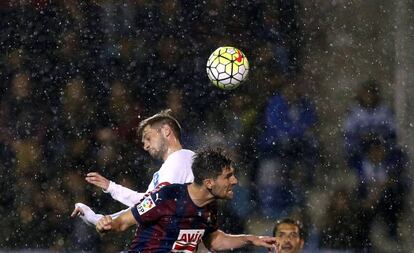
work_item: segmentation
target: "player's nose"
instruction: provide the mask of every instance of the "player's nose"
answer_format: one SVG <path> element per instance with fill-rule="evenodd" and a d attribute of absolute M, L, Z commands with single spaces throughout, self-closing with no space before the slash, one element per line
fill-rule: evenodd
<path fill-rule="evenodd" d="M 149 147 L 149 144 L 145 142 L 144 141 L 143 148 L 145 151 L 148 151 Z"/>
<path fill-rule="evenodd" d="M 238 180 L 236 176 L 232 176 L 232 182 L 231 180 L 232 185 L 237 185 L 238 184 Z"/>

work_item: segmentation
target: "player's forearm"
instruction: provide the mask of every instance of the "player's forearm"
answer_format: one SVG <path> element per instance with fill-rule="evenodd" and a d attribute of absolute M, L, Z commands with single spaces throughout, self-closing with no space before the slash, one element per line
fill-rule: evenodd
<path fill-rule="evenodd" d="M 90 209 L 86 211 L 85 211 L 86 209 L 84 207 L 84 215 L 80 216 L 84 222 L 88 225 L 92 226 L 96 226 L 97 222 L 105 215 L 95 213 Z M 111 216 L 113 220 L 114 219 L 125 213 L 131 209 L 128 208 L 115 213 L 108 215 Z"/>
<path fill-rule="evenodd" d="M 117 219 L 115 219 L 112 225 L 111 231 L 116 232 L 122 232 L 128 229 L 129 227 L 129 225 L 127 223 L 117 222 Z"/>
<path fill-rule="evenodd" d="M 220 235 L 216 237 L 214 241 L 212 241 L 211 246 L 211 250 L 218 251 L 235 249 L 243 247 L 250 245 L 252 245 L 251 235 L 243 235 L 245 234 L 237 235 L 233 235 L 225 234 L 224 232 L 220 232 Z"/>
<path fill-rule="evenodd" d="M 111 194 L 112 198 L 116 200 L 129 207 L 132 207 L 142 199 L 144 195 L 144 193 L 139 193 L 121 185 L 115 183 L 111 181 L 108 188 L 106 192 L 108 192 Z"/>
<path fill-rule="evenodd" d="M 125 209 L 115 213 L 109 215 L 113 218 L 111 219 L 115 219 L 125 213 L 131 209 L 129 208 L 127 209 Z"/>
<path fill-rule="evenodd" d="M 76 209 L 77 207 L 80 211 L 81 209 L 81 215 L 78 216 L 88 225 L 91 226 L 95 226 L 97 223 L 103 216 L 102 214 L 97 214 L 88 206 L 82 203 L 76 203 L 75 206 Z"/>
<path fill-rule="evenodd" d="M 111 216 L 105 216 L 99 220 L 96 226 L 96 231 L 103 235 L 109 233 L 115 232 L 115 233 L 124 231 L 134 224 L 134 223 L 130 218 L 133 216 L 128 214 L 128 212 L 115 219 L 112 219 Z"/>
<path fill-rule="evenodd" d="M 126 227 L 123 227 L 122 224 L 116 223 L 112 223 L 109 227 L 109 225 L 104 227 L 103 225 L 99 226 L 99 224 L 96 225 L 96 230 L 99 234 L 103 236 L 109 234 L 114 233 L 118 233 L 126 230 Z"/>
<path fill-rule="evenodd" d="M 128 210 L 128 211 L 124 213 L 117 218 L 113 220 L 113 231 L 117 232 L 121 232 L 126 230 L 130 227 L 137 224 L 132 214 L 131 210 Z"/>

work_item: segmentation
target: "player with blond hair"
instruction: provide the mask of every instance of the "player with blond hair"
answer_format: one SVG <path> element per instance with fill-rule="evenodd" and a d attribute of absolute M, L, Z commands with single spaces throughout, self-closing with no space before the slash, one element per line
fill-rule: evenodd
<path fill-rule="evenodd" d="M 194 152 L 183 148 L 180 141 L 181 135 L 181 127 L 177 120 L 171 114 L 171 110 L 167 109 L 160 112 L 142 121 L 138 128 L 137 133 L 141 138 L 144 150 L 148 152 L 153 158 L 162 160 L 163 164 L 157 172 L 155 172 L 146 192 L 137 192 L 109 180 L 102 176 L 96 172 L 87 173 L 86 181 L 97 186 L 102 188 L 104 192 L 108 193 L 116 200 L 129 207 L 133 206 L 141 200 L 144 196 L 158 187 L 169 184 L 176 183 L 188 183 L 193 181 L 194 177 L 191 168 Z M 99 219 L 104 216 L 101 214 L 97 214 L 88 206 L 82 203 L 76 203 L 75 208 L 71 215 L 72 217 L 79 216 L 86 224 L 95 226 Z M 115 218 L 129 210 L 129 208 L 110 215 Z"/>

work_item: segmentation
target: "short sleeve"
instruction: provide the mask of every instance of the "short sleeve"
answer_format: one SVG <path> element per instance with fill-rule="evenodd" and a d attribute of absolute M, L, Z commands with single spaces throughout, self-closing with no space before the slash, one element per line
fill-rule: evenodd
<path fill-rule="evenodd" d="M 164 163 L 161 169 L 160 170 L 161 173 L 158 174 L 157 183 L 158 184 L 154 186 L 156 186 L 161 183 L 167 182 L 173 184 L 173 183 L 177 183 L 181 184 L 186 183 L 184 180 L 186 171 L 182 168 L 182 165 L 180 165 L 172 161 L 167 161 L 169 162 Z"/>
<path fill-rule="evenodd" d="M 189 183 L 193 181 L 194 177 L 191 169 L 191 165 L 193 160 L 193 151 L 181 150 L 170 155 L 167 159 L 163 164 L 158 172 L 157 178 L 153 180 L 155 184 L 154 187 L 161 183 L 167 182 L 172 184 L 177 183 L 175 184 L 180 184 Z"/>
<path fill-rule="evenodd" d="M 146 196 L 137 204 L 131 209 L 133 215 L 136 220 L 139 224 L 142 224 L 158 220 L 161 217 L 169 210 L 166 206 L 166 200 L 163 196 L 163 191 L 156 191 Z"/>

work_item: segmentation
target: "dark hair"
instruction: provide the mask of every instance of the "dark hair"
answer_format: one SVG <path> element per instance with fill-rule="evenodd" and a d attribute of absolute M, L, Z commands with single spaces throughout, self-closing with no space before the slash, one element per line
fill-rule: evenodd
<path fill-rule="evenodd" d="M 143 131 L 146 126 L 150 126 L 167 124 L 171 127 L 173 131 L 175 136 L 180 140 L 181 140 L 181 127 L 177 120 L 171 115 L 171 109 L 165 109 L 167 110 L 163 110 L 156 114 L 140 122 L 137 132 L 138 132 L 138 136 L 142 136 Z"/>
<path fill-rule="evenodd" d="M 278 229 L 278 226 L 282 224 L 289 224 L 297 226 L 299 230 L 299 235 L 301 239 L 305 239 L 305 234 L 303 224 L 298 220 L 296 220 L 292 218 L 284 218 L 277 220 L 274 227 L 273 232 L 273 236 L 275 236 Z"/>
<path fill-rule="evenodd" d="M 230 158 L 225 155 L 223 150 L 219 148 L 215 149 L 205 149 L 196 153 L 193 160 L 192 169 L 194 176 L 194 183 L 201 185 L 205 179 L 212 178 L 216 178 L 222 173 L 224 168 L 233 166 L 233 162 Z"/>

